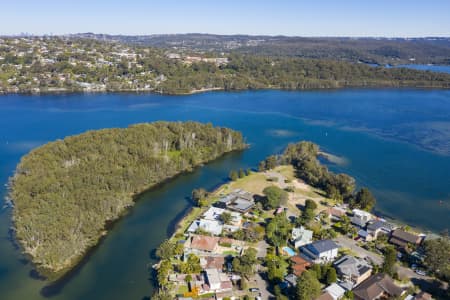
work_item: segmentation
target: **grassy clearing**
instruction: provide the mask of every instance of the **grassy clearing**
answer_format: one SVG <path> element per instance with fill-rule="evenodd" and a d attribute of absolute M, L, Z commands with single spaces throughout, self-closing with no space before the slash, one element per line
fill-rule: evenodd
<path fill-rule="evenodd" d="M 253 173 L 248 176 L 239 179 L 235 181 L 230 183 L 230 190 L 238 189 L 242 189 L 250 192 L 256 194 L 262 195 L 262 191 L 263 191 L 265 187 L 274 184 L 268 181 L 267 182 L 266 176 L 262 173 L 257 172 L 259 173 Z"/>

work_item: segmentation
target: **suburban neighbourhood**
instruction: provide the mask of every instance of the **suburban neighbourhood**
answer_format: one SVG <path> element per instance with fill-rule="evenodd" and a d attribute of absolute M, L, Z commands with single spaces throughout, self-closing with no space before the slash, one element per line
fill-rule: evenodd
<path fill-rule="evenodd" d="M 329 198 L 321 191 L 296 178 L 292 166 L 283 165 L 261 171 L 241 170 L 229 173 L 231 181 L 211 193 L 201 189 L 193 190 L 192 198 L 196 205 L 180 223 L 174 235 L 156 250 L 161 261 L 154 266 L 159 286 L 159 294 L 155 295 L 155 299 L 259 299 L 313 299 L 328 300 L 351 299 L 364 300 L 387 299 L 406 299 L 410 300 L 433 299 L 430 286 L 438 283 L 443 290 L 449 287 L 428 273 L 424 263 L 425 251 L 423 245 L 429 239 L 438 239 L 433 233 L 426 235 L 401 224 L 397 224 L 379 217 L 364 209 L 352 208 L 347 204 Z"/>

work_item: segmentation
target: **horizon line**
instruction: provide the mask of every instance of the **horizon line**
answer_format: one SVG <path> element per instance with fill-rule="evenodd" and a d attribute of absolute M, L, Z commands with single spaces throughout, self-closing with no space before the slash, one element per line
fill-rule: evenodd
<path fill-rule="evenodd" d="M 298 35 L 270 34 L 258 34 L 236 33 L 228 34 L 206 33 L 198 32 L 176 33 L 159 33 L 137 34 L 109 33 L 82 32 L 70 33 L 60 33 L 56 34 L 52 33 L 42 33 L 38 34 L 25 32 L 13 34 L 0 34 L 0 37 L 64 37 L 78 35 L 89 35 L 122 36 L 151 37 L 149 36 L 165 36 L 188 35 L 199 35 L 222 36 L 227 36 L 231 37 L 236 36 L 261 37 L 275 37 L 298 38 L 356 38 L 354 39 L 363 38 L 396 39 L 415 39 L 438 38 L 442 38 L 446 39 L 450 38 L 450 35 L 435 35 L 413 36 L 384 36 L 368 35 L 366 36 L 362 35 L 358 36 L 346 35 Z"/>

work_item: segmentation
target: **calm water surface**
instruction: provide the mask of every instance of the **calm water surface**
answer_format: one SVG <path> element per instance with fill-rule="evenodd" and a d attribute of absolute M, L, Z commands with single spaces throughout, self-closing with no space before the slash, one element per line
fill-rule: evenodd
<path fill-rule="evenodd" d="M 117 223 L 101 244 L 66 283 L 50 288 L 44 288 L 45 283 L 32 278 L 32 269 L 9 239 L 10 209 L 0 210 L 0 299 L 140 299 L 151 294 L 152 289 L 146 265 L 154 263 L 150 253 L 172 231 L 173 225 L 191 205 L 187 198 L 193 188 L 200 187 L 211 189 L 224 182 L 231 169 L 255 167 L 260 160 L 270 154 L 281 151 L 290 142 L 306 139 L 318 143 L 326 150 L 346 159 L 347 164 L 329 166 L 335 171 L 348 173 L 356 178 L 358 184 L 370 187 L 378 198 L 376 211 L 429 230 L 439 231 L 450 227 L 450 92 L 423 90 L 343 90 L 338 91 L 291 92 L 269 91 L 230 93 L 219 92 L 188 96 L 130 95 L 126 94 L 100 95 L 4 96 L 0 97 L 0 177 L 2 197 L 6 192 L 4 185 L 21 157 L 31 149 L 46 142 L 92 129 L 111 127 L 124 127 L 134 123 L 161 120 L 195 120 L 233 128 L 242 131 L 251 145 L 249 150 L 228 155 L 189 174 L 180 176 L 158 188 L 144 194 L 127 216 Z"/>

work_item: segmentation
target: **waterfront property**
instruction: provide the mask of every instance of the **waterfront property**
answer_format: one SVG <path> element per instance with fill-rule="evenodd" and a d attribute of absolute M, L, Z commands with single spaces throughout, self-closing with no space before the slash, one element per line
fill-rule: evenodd
<path fill-rule="evenodd" d="M 383 220 L 373 220 L 375 221 L 371 221 L 367 224 L 367 228 L 366 231 L 374 238 L 372 239 L 377 239 L 379 234 L 384 234 L 389 235 L 396 227 L 395 225 L 390 223 Z"/>
<path fill-rule="evenodd" d="M 397 229 L 393 231 L 392 230 L 391 236 L 389 240 L 389 242 L 400 248 L 404 248 L 409 244 L 415 246 L 416 246 L 420 245 L 423 239 L 423 237 L 405 231 L 401 229 Z"/>
<path fill-rule="evenodd" d="M 368 222 L 372 219 L 372 215 L 369 213 L 365 211 L 358 209 L 353 209 L 352 211 L 353 215 L 351 218 L 351 223 L 361 228 L 364 228 Z"/>
<path fill-rule="evenodd" d="M 234 211 L 242 213 L 246 213 L 250 211 L 255 204 L 252 194 L 246 191 L 238 189 L 225 196 L 220 199 L 219 200 L 216 205 L 221 208 L 227 208 Z"/>

